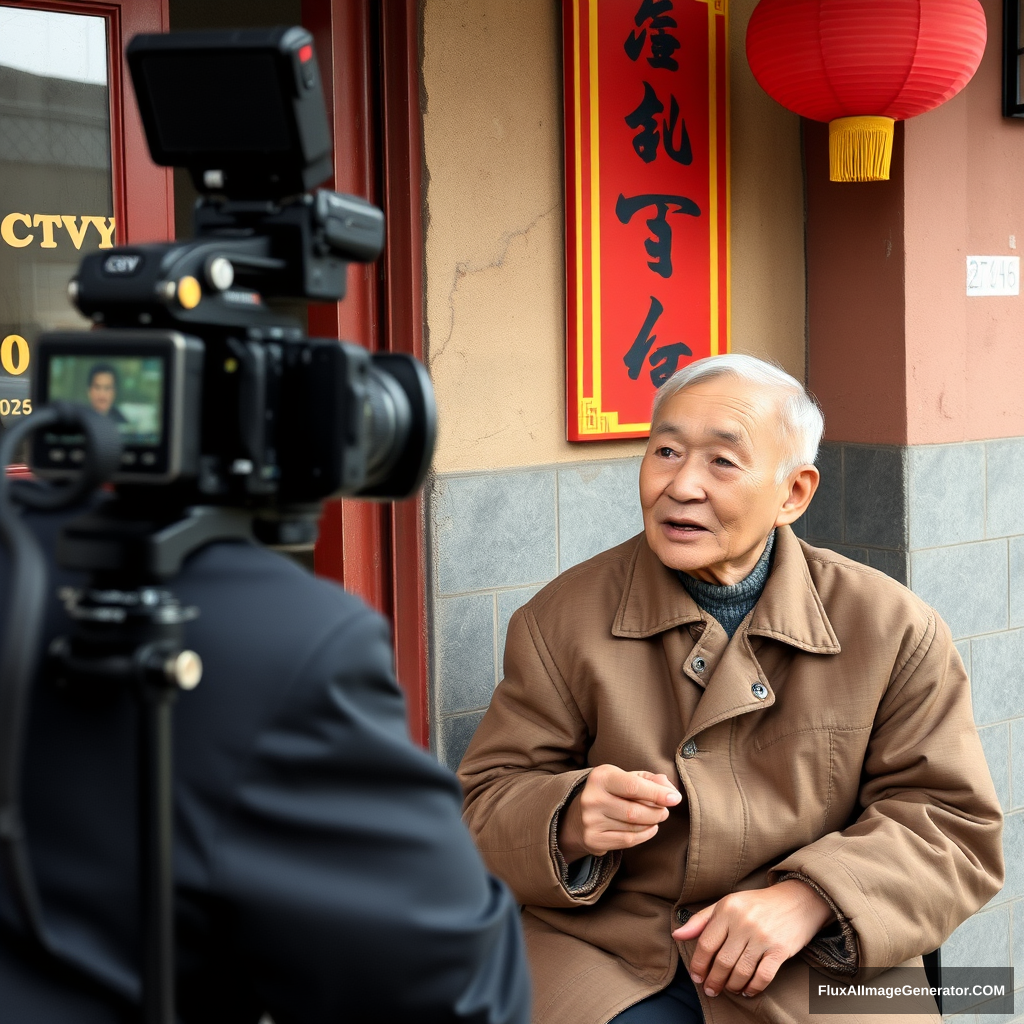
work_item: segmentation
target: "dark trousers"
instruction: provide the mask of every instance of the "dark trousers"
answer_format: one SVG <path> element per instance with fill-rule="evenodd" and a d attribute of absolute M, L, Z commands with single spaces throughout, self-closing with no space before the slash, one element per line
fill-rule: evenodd
<path fill-rule="evenodd" d="M 673 980 L 666 989 L 645 999 L 615 1016 L 609 1024 L 703 1024 L 704 1018 L 696 989 L 686 969 L 681 963 Z"/>

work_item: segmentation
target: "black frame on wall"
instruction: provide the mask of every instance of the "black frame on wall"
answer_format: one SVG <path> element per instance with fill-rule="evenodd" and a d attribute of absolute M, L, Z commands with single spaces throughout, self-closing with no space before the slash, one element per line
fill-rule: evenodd
<path fill-rule="evenodd" d="M 1022 79 L 1021 72 L 1024 61 L 1024 48 L 1021 37 L 1023 0 L 1004 0 L 1003 65 L 1003 114 L 1007 117 L 1024 118 L 1024 96 L 1022 96 Z"/>

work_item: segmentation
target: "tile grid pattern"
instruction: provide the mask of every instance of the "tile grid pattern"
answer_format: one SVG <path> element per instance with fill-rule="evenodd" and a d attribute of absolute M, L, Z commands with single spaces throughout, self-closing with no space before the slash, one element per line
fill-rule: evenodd
<path fill-rule="evenodd" d="M 904 448 L 839 444 L 824 444 L 819 461 L 823 484 L 805 518 L 807 539 L 889 572 L 937 609 L 950 628 L 970 676 L 975 718 L 1006 820 L 1004 839 L 1007 875 L 1003 890 L 979 913 L 963 924 L 943 947 L 943 963 L 952 966 L 1014 965 L 1017 1014 L 1024 1012 L 1024 437 L 989 441 Z M 954 1019 L 975 1021 L 978 1015 L 960 1014 Z"/>
<path fill-rule="evenodd" d="M 818 461 L 821 477 L 819 489 L 801 523 L 806 538 L 880 570 L 906 584 L 907 580 L 907 514 L 904 481 L 906 473 L 906 452 L 902 449 L 825 443 L 821 446 Z M 866 490 L 870 496 L 870 500 L 854 500 Z"/>
<path fill-rule="evenodd" d="M 432 558 L 431 614 L 432 660 L 432 730 L 439 759 L 455 768 L 500 679 L 506 630 L 512 614 L 560 572 L 641 531 L 642 527 L 637 488 L 639 458 L 629 458 L 489 473 L 453 474 L 434 479 L 429 498 Z"/>

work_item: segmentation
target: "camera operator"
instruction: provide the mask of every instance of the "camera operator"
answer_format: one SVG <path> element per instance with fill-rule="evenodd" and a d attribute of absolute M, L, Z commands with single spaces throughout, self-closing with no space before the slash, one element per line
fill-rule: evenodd
<path fill-rule="evenodd" d="M 187 642 L 204 660 L 203 681 L 178 700 L 175 712 L 175 864 L 179 1015 L 184 1024 L 255 1024 L 265 1011 L 279 1024 L 294 1022 L 526 1022 L 528 983 L 516 907 L 504 886 L 488 876 L 460 820 L 461 794 L 453 777 L 409 740 L 385 622 L 357 599 L 274 553 L 245 543 L 218 543 L 193 554 L 174 583 L 179 598 L 203 610 L 187 630 Z M 47 933 L 56 958 L 38 951 L 19 926 L 7 884 L 0 881 L 0 1019 L 11 1024 L 117 1024 L 139 1019 L 138 733 L 133 698 L 126 689 L 83 701 L 61 694 L 43 672 L 34 687 L 24 769 L 23 807 Z M 53 562 L 53 543 L 68 513 L 25 516 Z M 68 626 L 55 595 L 47 610 L 46 641 Z M 0 616 L 7 614 L 9 559 L 0 548 Z M 83 581 L 55 569 L 47 590 Z"/>
<path fill-rule="evenodd" d="M 291 547 L 312 543 L 322 501 L 334 494 L 396 500 L 419 490 L 433 450 L 437 419 L 427 372 L 414 358 L 305 336 L 299 324 L 267 308 L 263 295 L 336 302 L 344 296 L 347 263 L 377 259 L 384 242 L 382 211 L 357 198 L 313 188 L 331 175 L 331 140 L 311 38 L 302 28 L 136 37 L 127 54 L 151 153 L 162 165 L 187 167 L 200 194 L 193 241 L 120 247 L 85 256 L 68 294 L 99 330 L 42 334 L 33 349 L 33 411 L 0 440 L 0 472 L 30 436 L 35 484 L 0 477 L 0 1022 L 15 1024 L 255 1024 L 268 1014 L 276 1023 L 527 1024 L 529 986 L 517 908 L 504 884 L 489 876 L 460 819 L 461 793 L 455 777 L 409 740 L 385 621 L 352 596 L 252 541 Z M 132 407 L 130 430 L 110 419 L 119 380 Z M 81 401 L 88 378 L 92 409 Z"/>

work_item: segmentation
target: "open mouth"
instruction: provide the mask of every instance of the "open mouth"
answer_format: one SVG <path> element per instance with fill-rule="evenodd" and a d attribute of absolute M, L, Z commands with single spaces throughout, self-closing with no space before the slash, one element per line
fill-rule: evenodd
<path fill-rule="evenodd" d="M 673 532 L 685 534 L 693 534 L 709 532 L 706 528 L 696 523 L 685 521 L 665 520 L 663 524 Z"/>

